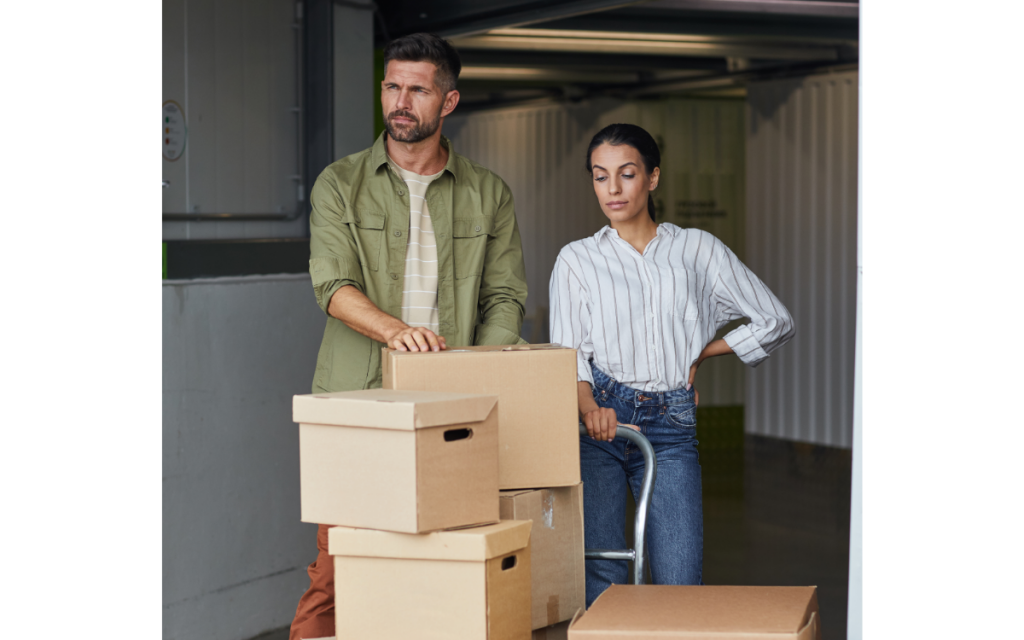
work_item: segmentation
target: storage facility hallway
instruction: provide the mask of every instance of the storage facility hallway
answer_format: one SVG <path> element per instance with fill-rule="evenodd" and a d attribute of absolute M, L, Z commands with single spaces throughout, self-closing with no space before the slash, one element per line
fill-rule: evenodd
<path fill-rule="evenodd" d="M 455 151 L 501 176 L 514 196 L 529 289 L 521 338 L 534 344 L 550 342 L 548 281 L 559 249 L 607 224 L 584 166 L 589 139 L 608 123 L 634 123 L 652 133 L 662 151 L 661 182 L 654 194 L 658 221 L 708 231 L 724 242 L 791 311 L 797 331 L 792 341 L 754 369 L 731 357 L 709 359 L 698 372 L 697 436 L 703 483 L 704 535 L 703 581 L 709 585 L 817 586 L 824 640 L 847 639 L 850 587 L 851 504 L 857 278 L 858 2 L 792 0 L 570 0 L 486 2 L 321 0 L 164 0 L 164 106 L 188 126 L 188 144 L 164 144 L 164 360 L 163 611 L 165 640 L 284 640 L 315 554 L 316 525 L 299 522 L 298 438 L 291 417 L 292 395 L 309 393 L 324 324 L 309 279 L 309 189 L 326 165 L 370 146 L 383 129 L 380 101 L 384 44 L 406 34 L 428 31 L 449 39 L 461 55 L 460 103 L 442 126 Z M 264 526 L 268 507 L 274 511 L 274 526 Z M 623 523 L 631 540 L 632 514 Z M 722 328 L 720 338 L 745 320 Z"/>

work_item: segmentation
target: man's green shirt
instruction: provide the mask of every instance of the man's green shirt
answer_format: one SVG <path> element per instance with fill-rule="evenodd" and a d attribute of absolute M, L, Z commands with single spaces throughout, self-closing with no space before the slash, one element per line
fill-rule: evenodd
<path fill-rule="evenodd" d="M 521 244 L 511 191 L 500 177 L 455 152 L 449 140 L 441 136 L 450 154 L 442 175 L 428 186 L 426 199 L 437 242 L 438 264 L 438 299 L 440 332 L 449 347 L 524 343 L 519 336 L 527 292 Z M 409 196 L 405 183 L 387 165 L 383 132 L 371 148 L 329 164 L 319 177 L 312 190 L 310 273 L 317 302 L 326 313 L 332 295 L 342 286 L 353 285 L 383 311 L 400 319 L 410 212 Z M 313 379 L 313 393 L 381 387 L 381 343 L 364 336 L 329 315 Z"/>

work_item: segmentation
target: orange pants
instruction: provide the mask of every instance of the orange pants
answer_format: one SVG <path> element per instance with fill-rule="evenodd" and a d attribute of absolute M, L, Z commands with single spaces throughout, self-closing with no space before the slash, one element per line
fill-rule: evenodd
<path fill-rule="evenodd" d="M 334 570 L 333 558 L 328 554 L 328 525 L 320 524 L 318 528 L 317 541 L 318 554 L 316 560 L 307 567 L 311 585 L 300 599 L 291 627 L 289 640 L 300 640 L 336 636 L 335 607 Z"/>

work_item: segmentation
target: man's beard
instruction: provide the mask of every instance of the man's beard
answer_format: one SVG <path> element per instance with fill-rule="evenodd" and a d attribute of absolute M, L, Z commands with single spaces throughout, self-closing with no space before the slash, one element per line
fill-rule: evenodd
<path fill-rule="evenodd" d="M 408 143 L 414 143 L 419 142 L 433 135 L 439 129 L 441 117 L 440 119 L 441 110 L 439 110 L 437 116 L 431 121 L 425 123 L 418 120 L 412 113 L 405 111 L 395 111 L 390 114 L 386 121 L 386 129 L 389 137 L 396 141 Z M 392 123 L 392 119 L 396 117 L 404 117 L 414 120 L 414 124 L 404 128 L 395 127 Z"/>

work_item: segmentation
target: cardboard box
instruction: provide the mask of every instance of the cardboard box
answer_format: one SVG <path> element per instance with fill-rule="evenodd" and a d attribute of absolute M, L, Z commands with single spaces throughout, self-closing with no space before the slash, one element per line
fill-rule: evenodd
<path fill-rule="evenodd" d="M 301 521 L 415 533 L 498 521 L 497 478 L 497 397 L 491 396 L 421 392 L 402 392 L 379 389 L 294 396 L 293 419 L 300 424 Z"/>
<path fill-rule="evenodd" d="M 576 351 L 556 345 L 523 345 L 515 346 L 466 347 L 439 352 L 404 352 L 385 349 L 382 355 L 383 388 L 487 394 L 499 396 L 499 488 L 504 489 L 538 488 L 576 485 L 580 482 L 576 363 Z"/>
<path fill-rule="evenodd" d="M 568 640 L 603 639 L 659 640 L 704 638 L 720 640 L 821 640 L 821 632 L 816 587 L 719 586 L 617 585 L 613 585 L 593 602 L 593 606 L 569 625 Z"/>
<path fill-rule="evenodd" d="M 567 640 L 568 628 L 570 624 L 570 620 L 566 620 L 555 625 L 533 630 L 531 640 Z"/>
<path fill-rule="evenodd" d="M 570 619 L 578 609 L 585 607 L 585 570 L 582 483 L 571 487 L 560 487 L 547 489 L 503 491 L 500 495 L 500 516 L 502 520 L 532 520 L 531 555 L 532 629 L 539 629 Z"/>
<path fill-rule="evenodd" d="M 495 525 L 417 535 L 338 527 L 329 529 L 329 551 L 335 562 L 336 632 L 338 638 L 407 640 L 415 638 L 430 638 L 436 640 L 530 640 L 530 521 L 503 521 Z"/>

